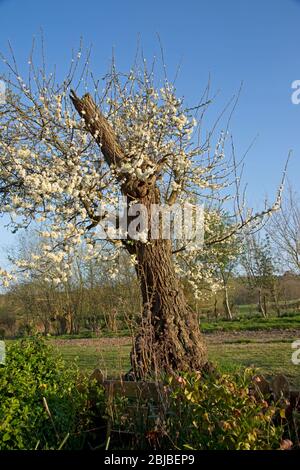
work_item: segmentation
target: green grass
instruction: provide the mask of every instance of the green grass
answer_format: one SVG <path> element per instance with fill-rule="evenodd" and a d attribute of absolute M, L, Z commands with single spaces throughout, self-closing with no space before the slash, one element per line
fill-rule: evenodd
<path fill-rule="evenodd" d="M 235 319 L 231 321 L 227 320 L 211 321 L 207 321 L 205 320 L 201 321 L 201 327 L 202 331 L 207 333 L 211 332 L 220 331 L 256 331 L 260 330 L 281 329 L 300 329 L 300 313 L 296 313 L 278 317 L 274 317 L 266 318 L 261 317 L 243 318 Z"/>
<path fill-rule="evenodd" d="M 209 344 L 209 336 L 208 341 L 209 356 L 210 360 L 219 365 L 222 371 L 231 372 L 237 370 L 242 367 L 248 367 L 253 366 L 259 368 L 261 372 L 267 376 L 283 373 L 287 376 L 292 386 L 300 389 L 300 366 L 293 365 L 291 361 L 291 342 L 279 341 L 274 341 L 269 343 L 253 342 L 239 342 L 219 344 Z M 129 339 L 124 345 L 102 345 L 98 347 L 92 344 L 82 345 L 79 346 L 68 341 L 58 347 L 59 350 L 67 361 L 70 361 L 77 357 L 80 368 L 85 372 L 91 373 L 97 366 L 110 377 L 117 377 L 130 369 L 129 355 L 131 346 Z"/>
<path fill-rule="evenodd" d="M 72 341 L 68 341 L 63 344 L 56 345 L 55 339 L 53 342 L 66 361 L 73 362 L 71 361 L 76 360 L 81 370 L 88 373 L 92 372 L 95 368 L 99 368 L 101 370 L 109 377 L 117 377 L 121 374 L 129 370 L 130 364 L 129 355 L 130 357 L 131 343 L 129 339 L 127 344 L 121 346 L 117 345 L 112 346 L 102 345 L 98 347 L 91 344 L 77 346 L 77 344 Z"/>
<path fill-rule="evenodd" d="M 84 330 L 79 333 L 75 334 L 67 334 L 59 335 L 58 338 L 63 340 L 78 339 L 83 339 L 90 338 L 92 339 L 99 338 L 98 334 L 88 330 Z M 101 330 L 101 337 L 110 338 L 122 337 L 126 337 L 130 335 L 130 332 L 128 328 L 124 328 L 122 329 L 118 329 L 117 333 L 106 329 Z"/>
<path fill-rule="evenodd" d="M 212 361 L 218 364 L 223 371 L 231 372 L 242 367 L 254 367 L 259 368 L 261 372 L 266 376 L 273 376 L 280 373 L 285 375 L 289 379 L 290 383 L 293 387 L 300 388 L 300 365 L 293 365 L 291 361 L 291 356 L 293 351 L 291 347 L 291 342 L 252 343 L 213 344 L 209 346 L 209 356 Z"/>
<path fill-rule="evenodd" d="M 244 367 L 254 366 L 260 368 L 262 373 L 268 376 L 283 372 L 289 379 L 293 386 L 300 388 L 300 365 L 296 366 L 291 363 L 291 357 L 292 353 L 291 342 L 296 339 L 294 333 L 288 334 L 283 338 L 279 336 L 276 339 L 276 330 L 300 330 L 300 313 L 293 312 L 280 317 L 272 317 L 265 319 L 260 316 L 247 317 L 246 313 L 238 319 L 231 321 L 224 320 L 214 321 L 201 320 L 201 328 L 204 333 L 236 331 L 236 335 L 228 341 L 228 337 L 225 337 L 223 342 L 217 344 L 210 339 L 210 335 L 206 334 L 210 359 L 217 364 L 225 371 L 232 371 Z M 110 377 L 116 377 L 129 370 L 130 366 L 129 356 L 131 347 L 131 339 L 123 337 L 128 335 L 128 331 L 123 330 L 117 335 L 102 333 L 102 338 L 96 338 L 93 334 L 87 335 L 83 333 L 79 336 L 72 337 L 68 336 L 49 339 L 59 350 L 67 361 L 73 361 L 77 356 L 80 369 L 88 373 L 92 372 L 95 368 L 99 368 Z M 263 343 L 254 333 L 250 338 L 246 336 L 246 331 L 266 331 L 272 329 L 275 333 L 265 339 Z"/>
<path fill-rule="evenodd" d="M 259 314 L 258 307 L 258 305 L 254 303 L 250 304 L 244 304 L 236 305 L 235 307 L 238 313 L 239 314 L 244 315 L 255 314 Z M 284 313 L 288 311 L 292 311 L 298 308 L 299 307 L 300 299 L 292 299 L 294 300 L 280 301 L 278 303 L 280 308 Z M 276 310 L 274 302 L 268 302 L 268 308 L 270 311 L 271 315 L 276 315 Z"/>

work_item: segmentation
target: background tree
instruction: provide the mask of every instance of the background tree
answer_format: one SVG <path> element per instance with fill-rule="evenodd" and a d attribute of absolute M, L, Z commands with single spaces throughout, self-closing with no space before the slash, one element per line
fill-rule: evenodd
<path fill-rule="evenodd" d="M 283 199 L 281 210 L 277 212 L 267 226 L 268 233 L 280 255 L 282 261 L 282 265 L 298 274 L 300 271 L 300 210 L 299 197 L 292 187 L 289 185 Z"/>
<path fill-rule="evenodd" d="M 62 282 L 57 277 L 56 263 L 48 261 L 47 270 L 44 261 L 37 253 L 41 253 L 41 241 L 31 233 L 27 233 L 27 237 L 20 237 L 17 245 L 10 254 L 9 261 L 20 268 L 17 280 L 10 287 L 9 292 L 12 300 L 23 322 L 23 326 L 27 325 L 29 330 L 34 326 L 39 329 L 42 324 L 44 334 L 52 333 L 61 334 L 78 334 L 81 328 L 86 328 L 95 332 L 105 329 L 111 332 L 116 332 L 120 328 L 128 328 L 132 332 L 135 327 L 138 313 L 141 307 L 139 292 L 134 269 L 127 257 L 123 254 L 118 271 L 115 273 L 115 266 L 108 261 L 85 259 L 85 252 L 84 247 L 77 251 L 72 260 L 72 269 L 69 274 L 66 281 Z M 5 303 L 5 308 L 9 310 L 8 298 Z"/>
<path fill-rule="evenodd" d="M 279 316 L 280 312 L 278 298 L 278 272 L 269 237 L 267 235 L 263 238 L 256 234 L 247 235 L 243 248 L 243 252 L 241 258 L 241 264 L 244 269 L 249 287 L 256 290 L 258 294 L 258 310 L 265 317 L 267 317 L 268 311 L 267 298 L 271 296 Z"/>
<path fill-rule="evenodd" d="M 238 263 L 238 259 L 241 249 L 242 240 L 233 227 L 233 232 L 229 237 L 225 236 L 232 230 L 230 218 L 226 212 L 216 208 L 210 208 L 205 212 L 206 226 L 203 248 L 197 252 L 192 252 L 189 258 L 184 254 L 182 260 L 179 255 L 177 263 L 178 270 L 187 283 L 193 287 L 193 295 L 197 298 L 201 299 L 205 298 L 209 299 L 214 298 L 214 313 L 217 318 L 217 294 L 220 292 L 223 298 L 222 302 L 225 314 L 228 319 L 232 319 L 232 314 L 229 296 L 229 284 L 233 275 L 234 269 Z M 212 234 L 221 241 L 218 243 L 210 245 L 209 240 Z"/>
<path fill-rule="evenodd" d="M 83 257 L 79 249 L 69 262 L 69 273 L 63 280 L 59 277 L 60 272 L 57 272 L 57 256 L 53 251 L 46 261 L 43 257 L 43 241 L 32 233 L 27 233 L 27 237 L 20 237 L 17 247 L 12 251 L 9 257 L 10 262 L 19 268 L 19 275 L 17 281 L 10 291 L 23 307 L 23 310 L 29 324 L 33 322 L 42 324 L 44 328 L 44 335 L 48 334 L 55 322 L 57 333 L 62 334 L 78 334 L 85 293 Z"/>
<path fill-rule="evenodd" d="M 231 237 L 223 241 L 219 249 L 215 250 L 215 258 L 214 262 L 215 268 L 215 273 L 216 277 L 219 281 L 223 295 L 223 304 L 225 316 L 231 321 L 233 317 L 231 304 L 229 296 L 229 290 L 230 282 L 233 277 L 234 271 L 237 266 L 242 245 L 242 239 L 236 234 Z M 221 231 L 228 231 L 228 227 L 226 227 L 226 219 L 225 221 L 225 225 L 221 224 Z"/>

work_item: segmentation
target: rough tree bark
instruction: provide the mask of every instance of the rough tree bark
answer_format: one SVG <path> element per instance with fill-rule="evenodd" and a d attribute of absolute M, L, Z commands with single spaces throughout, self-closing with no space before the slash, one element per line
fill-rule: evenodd
<path fill-rule="evenodd" d="M 146 244 L 138 241 L 133 244 L 123 243 L 131 255 L 135 253 L 137 260 L 137 265 L 136 269 L 141 289 L 143 304 L 141 324 L 131 352 L 131 362 L 135 378 L 141 378 L 154 373 L 181 371 L 202 370 L 207 364 L 207 351 L 205 343 L 200 331 L 197 315 L 191 310 L 186 301 L 183 290 L 176 275 L 172 260 L 172 248 L 170 240 L 151 240 Z M 100 111 L 88 93 L 79 99 L 72 91 L 71 98 L 73 103 L 80 116 L 84 119 L 88 130 L 95 138 L 108 165 L 120 165 L 125 156 L 112 128 Z M 151 216 L 151 204 L 160 202 L 160 195 L 156 183 L 156 177 L 152 176 L 148 181 L 144 182 L 128 178 L 121 186 L 122 193 L 129 198 L 134 198 L 147 207 L 149 220 Z M 94 219 L 95 226 L 99 221 Z"/>

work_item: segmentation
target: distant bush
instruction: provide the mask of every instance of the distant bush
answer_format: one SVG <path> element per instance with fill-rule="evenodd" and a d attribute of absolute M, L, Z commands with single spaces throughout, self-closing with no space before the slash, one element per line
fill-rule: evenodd
<path fill-rule="evenodd" d="M 25 321 L 19 324 L 17 332 L 17 336 L 23 338 L 30 336 L 31 336 L 35 333 L 35 329 L 34 325 L 29 322 L 25 322 Z"/>
<path fill-rule="evenodd" d="M 41 449 L 81 449 L 84 445 L 87 430 L 93 423 L 96 416 L 104 415 L 104 393 L 102 389 L 88 383 L 87 379 L 81 376 L 76 366 L 67 366 L 62 359 L 53 350 L 40 339 L 36 338 L 19 341 L 7 347 L 6 364 L 0 368 L 0 450 L 20 449 L 24 450 Z"/>
<path fill-rule="evenodd" d="M 0 329 L 5 332 L 5 336 L 6 335 L 9 330 L 11 335 L 12 334 L 15 328 L 16 321 L 16 317 L 14 313 L 13 312 L 0 310 Z"/>
<path fill-rule="evenodd" d="M 283 413 L 277 406 L 268 404 L 263 398 L 255 397 L 251 390 L 253 386 L 251 371 L 247 370 L 241 376 L 236 377 L 225 374 L 221 375 L 211 374 L 203 377 L 196 374 L 186 375 L 170 379 L 171 395 L 171 401 L 168 413 L 166 432 L 173 446 L 180 449 L 215 450 L 246 450 L 279 449 L 283 431 L 283 424 L 274 423 L 274 418 Z"/>

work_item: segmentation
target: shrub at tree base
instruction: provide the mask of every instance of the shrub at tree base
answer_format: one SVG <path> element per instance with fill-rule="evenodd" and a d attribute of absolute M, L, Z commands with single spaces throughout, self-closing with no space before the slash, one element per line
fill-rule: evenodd
<path fill-rule="evenodd" d="M 253 371 L 247 369 L 238 377 L 212 374 L 202 377 L 196 374 L 175 377 L 170 380 L 171 393 L 170 414 L 168 420 L 166 431 L 173 445 L 180 449 L 221 450 L 248 450 L 279 449 L 283 433 L 283 427 L 281 418 L 284 414 L 279 405 L 270 405 L 263 397 L 253 393 Z"/>
<path fill-rule="evenodd" d="M 154 449 L 239 450 L 280 449 L 282 443 L 283 433 L 284 410 L 278 405 L 268 403 L 254 387 L 253 371 L 248 369 L 237 377 L 219 373 L 174 375 L 168 381 L 161 396 L 162 403 L 148 404 L 152 410 L 151 419 L 144 422 L 141 410 L 145 410 L 143 406 L 137 407 L 137 413 L 129 413 L 130 409 L 128 399 L 114 397 L 114 414 L 109 413 L 109 407 L 104 395 L 104 389 L 80 375 L 77 367 L 68 365 L 43 341 L 37 338 L 19 341 L 7 347 L 6 365 L 0 367 L 0 450 L 25 449 L 82 449 L 90 444 L 94 447 L 101 448 L 107 443 L 104 416 L 110 416 L 111 429 L 120 430 L 131 436 L 130 449 L 150 448 Z M 103 434 L 94 435 L 88 431 L 98 427 L 102 427 Z M 110 448 L 118 448 L 120 443 L 111 439 Z"/>
<path fill-rule="evenodd" d="M 93 426 L 96 415 L 103 416 L 104 402 L 103 388 L 96 388 L 80 375 L 76 366 L 66 366 L 63 360 L 55 354 L 52 349 L 39 339 L 24 340 L 7 347 L 6 366 L 0 367 L 0 450 L 27 449 L 81 449 L 84 445 L 88 428 Z M 93 406 L 90 400 L 91 392 L 93 396 Z"/>

